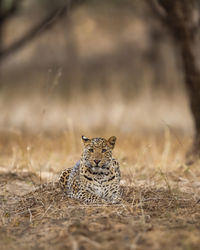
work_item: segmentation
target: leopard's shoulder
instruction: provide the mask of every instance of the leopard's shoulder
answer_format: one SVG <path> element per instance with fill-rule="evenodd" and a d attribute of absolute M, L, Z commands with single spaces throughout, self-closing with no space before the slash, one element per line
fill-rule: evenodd
<path fill-rule="evenodd" d="M 63 170 L 61 174 L 59 179 L 59 183 L 61 188 L 67 191 L 68 190 L 70 189 L 74 180 L 74 178 L 76 178 L 79 173 L 80 165 L 80 161 L 79 161 L 73 166 L 75 167 L 64 169 L 66 170 Z"/>

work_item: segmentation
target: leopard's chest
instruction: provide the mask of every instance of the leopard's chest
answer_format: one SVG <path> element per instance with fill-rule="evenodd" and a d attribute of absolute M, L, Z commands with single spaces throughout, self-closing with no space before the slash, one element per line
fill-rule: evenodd
<path fill-rule="evenodd" d="M 111 184 L 106 180 L 108 179 L 99 180 L 95 178 L 94 177 L 93 181 L 89 182 L 86 183 L 86 189 L 91 192 L 99 196 L 104 196 L 104 194 L 108 192 L 111 188 Z"/>
<path fill-rule="evenodd" d="M 114 178 L 112 177 L 114 176 L 109 174 L 104 176 L 96 174 L 94 175 L 90 174 L 87 176 L 85 175 L 82 180 L 83 181 L 82 183 L 84 186 L 85 190 L 98 196 L 103 198 L 109 195 L 110 195 L 110 191 L 112 190 L 113 182 L 108 180 L 110 180 Z"/>
<path fill-rule="evenodd" d="M 110 196 L 110 195 L 115 189 L 119 184 L 119 179 L 116 175 L 116 171 L 115 173 L 114 168 L 112 165 L 107 167 L 108 168 L 89 168 L 84 165 L 82 165 L 80 169 L 80 185 L 81 183 L 83 189 L 98 196 L 103 198 L 104 197 Z"/>

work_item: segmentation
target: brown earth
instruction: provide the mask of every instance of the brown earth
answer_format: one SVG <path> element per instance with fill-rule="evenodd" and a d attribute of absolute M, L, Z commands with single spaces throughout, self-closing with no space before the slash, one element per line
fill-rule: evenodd
<path fill-rule="evenodd" d="M 0 243 L 1 249 L 102 249 L 199 249 L 200 239 L 199 235 L 200 225 L 200 184 L 199 180 L 200 174 L 198 163 L 189 167 L 184 165 L 184 152 L 190 141 L 187 137 L 180 135 L 175 136 L 168 132 L 158 135 L 139 135 L 126 137 L 119 134 L 119 140 L 114 153 L 121 163 L 123 197 L 121 204 L 113 205 L 100 204 L 96 205 L 85 205 L 66 197 L 56 184 L 58 174 L 64 165 L 70 165 L 80 155 L 80 147 L 77 146 L 75 150 L 68 147 L 71 143 L 78 146 L 79 138 L 70 139 L 68 135 L 63 136 L 41 135 L 36 136 L 26 135 L 0 135 L 1 143 L 4 137 L 4 144 L 2 148 L 0 180 Z M 42 163 L 49 160 L 49 164 L 56 167 L 37 167 Z M 9 150 L 15 146 L 17 150 Z M 48 185 L 40 185 L 45 182 Z M 7 162 L 7 170 L 5 168 Z"/>

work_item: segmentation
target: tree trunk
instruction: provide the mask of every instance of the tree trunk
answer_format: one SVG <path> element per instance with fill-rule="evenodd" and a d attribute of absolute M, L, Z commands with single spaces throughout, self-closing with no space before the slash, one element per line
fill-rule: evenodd
<path fill-rule="evenodd" d="M 4 24 L 3 11 L 3 0 L 0 0 L 0 51 L 2 49 L 3 45 L 3 28 Z"/>
<path fill-rule="evenodd" d="M 195 56 L 195 51 L 197 51 L 197 22 L 196 24 L 197 19 L 195 14 L 198 14 L 194 11 L 198 11 L 195 5 L 196 4 L 195 0 L 160 0 L 159 3 L 161 7 L 165 10 L 165 21 L 176 42 L 177 46 L 180 50 L 180 52 L 183 64 L 183 70 L 185 79 L 185 83 L 188 94 L 191 110 L 192 115 L 193 115 L 195 131 L 193 145 L 189 152 L 186 154 L 187 160 L 186 164 L 192 164 L 196 159 L 200 157 L 200 73 Z"/>
<path fill-rule="evenodd" d="M 3 46 L 3 40 L 4 24 L 5 24 L 3 16 L 3 0 L 0 0 L 0 51 L 2 50 Z M 1 57 L 0 60 L 0 92 L 3 86 L 2 80 L 1 77 Z"/>

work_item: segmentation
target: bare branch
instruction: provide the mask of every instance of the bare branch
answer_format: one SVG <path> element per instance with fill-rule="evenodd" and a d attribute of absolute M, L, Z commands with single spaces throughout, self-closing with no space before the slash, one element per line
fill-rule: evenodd
<path fill-rule="evenodd" d="M 13 0 L 11 5 L 10 8 L 2 13 L 1 12 L 0 18 L 0 22 L 4 22 L 5 21 L 11 16 L 16 13 L 17 10 L 21 2 L 21 0 Z"/>
<path fill-rule="evenodd" d="M 148 0 L 146 1 L 154 15 L 155 15 L 165 26 L 167 21 L 166 18 L 166 13 L 164 9 L 162 8 L 158 2 L 158 0 L 154 0 L 150 1 Z"/>
<path fill-rule="evenodd" d="M 1 60 L 20 49 L 30 41 L 36 37 L 40 35 L 52 27 L 59 19 L 65 15 L 67 10 L 68 10 L 69 5 L 66 5 L 61 8 L 54 10 L 49 14 L 42 20 L 37 24 L 29 31 L 16 41 L 7 48 L 0 50 L 0 58 Z"/>

